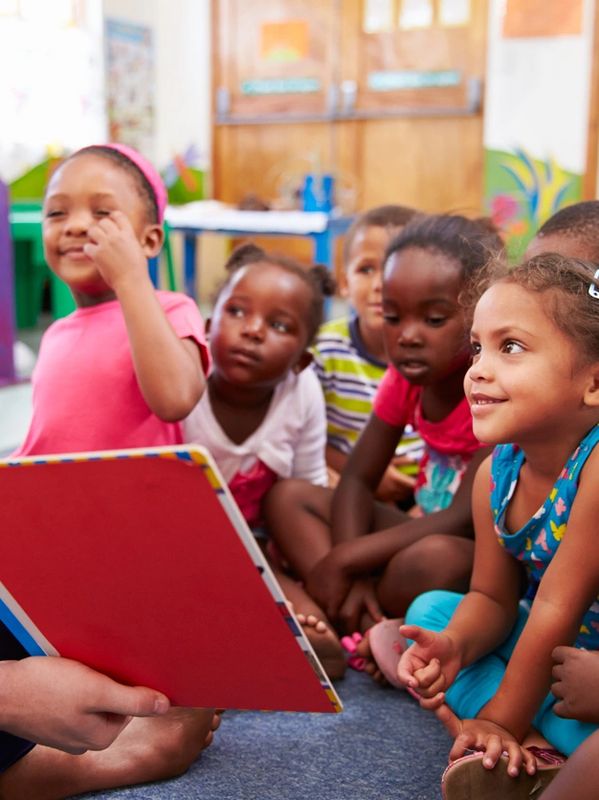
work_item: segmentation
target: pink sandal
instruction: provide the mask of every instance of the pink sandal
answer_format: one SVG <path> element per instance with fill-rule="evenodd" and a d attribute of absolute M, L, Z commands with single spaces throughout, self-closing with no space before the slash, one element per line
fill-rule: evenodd
<path fill-rule="evenodd" d="M 360 632 L 354 632 L 353 634 L 345 636 L 341 638 L 341 644 L 348 654 L 347 662 L 349 667 L 357 671 L 364 671 L 366 664 L 366 659 L 356 654 L 357 648 L 357 644 L 364 638 Z"/>
<path fill-rule="evenodd" d="M 537 800 L 567 760 L 557 749 L 533 747 L 527 748 L 535 755 L 537 762 L 537 773 L 530 775 L 522 769 L 517 777 L 510 776 L 507 771 L 507 758 L 503 755 L 494 769 L 485 768 L 482 763 L 484 752 L 474 752 L 466 755 L 451 763 L 444 771 L 441 782 L 444 800 Z"/>
<path fill-rule="evenodd" d="M 398 678 L 397 671 L 401 656 L 407 648 L 407 641 L 399 632 L 399 627 L 404 620 L 391 619 L 378 622 L 368 630 L 368 636 L 371 654 L 378 667 L 388 683 L 397 688 L 405 688 Z"/>

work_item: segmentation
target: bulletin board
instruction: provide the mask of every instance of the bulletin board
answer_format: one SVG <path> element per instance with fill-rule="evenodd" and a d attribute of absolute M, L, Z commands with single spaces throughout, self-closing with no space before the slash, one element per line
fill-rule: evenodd
<path fill-rule="evenodd" d="M 142 152 L 153 152 L 155 129 L 155 106 L 154 89 L 155 81 L 153 36 L 151 28 L 110 18 L 105 25 L 106 83 L 109 135 L 109 140 L 122 142 Z"/>

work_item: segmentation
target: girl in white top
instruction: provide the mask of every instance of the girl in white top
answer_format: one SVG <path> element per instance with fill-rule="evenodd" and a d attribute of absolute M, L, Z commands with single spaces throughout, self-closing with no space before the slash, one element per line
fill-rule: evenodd
<path fill-rule="evenodd" d="M 323 486 L 327 484 L 325 457 L 326 423 L 323 395 L 315 374 L 306 368 L 313 359 L 308 349 L 322 321 L 324 296 L 332 293 L 335 284 L 324 266 L 307 270 L 289 259 L 267 253 L 253 245 L 245 245 L 234 252 L 226 266 L 230 275 L 218 296 L 210 325 L 210 346 L 213 364 L 204 396 L 184 424 L 186 441 L 203 445 L 211 452 L 247 522 L 259 535 L 262 522 L 262 503 L 269 489 L 281 478 L 300 477 Z M 277 572 L 278 577 L 289 599 L 307 612 L 298 616 L 330 676 L 335 677 L 344 667 L 343 654 L 337 638 L 323 620 L 320 610 L 305 594 L 302 588 L 286 575 Z"/>
<path fill-rule="evenodd" d="M 313 358 L 307 349 L 321 322 L 324 293 L 332 292 L 333 284 L 324 266 L 307 271 L 287 258 L 267 254 L 253 245 L 245 245 L 234 252 L 226 267 L 230 274 L 219 294 L 210 324 L 210 343 L 213 365 L 208 381 L 208 390 L 185 422 L 185 440 L 201 444 L 210 451 L 249 525 L 255 529 L 261 526 L 261 503 L 269 488 L 280 478 L 300 477 L 320 485 L 327 484 L 325 459 L 326 427 L 323 398 L 319 383 L 313 372 L 305 369 Z"/>

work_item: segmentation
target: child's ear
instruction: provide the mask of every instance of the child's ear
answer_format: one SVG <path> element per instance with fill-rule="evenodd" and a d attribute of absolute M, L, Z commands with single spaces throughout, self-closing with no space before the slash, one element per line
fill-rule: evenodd
<path fill-rule="evenodd" d="M 599 364 L 595 364 L 592 368 L 589 375 L 589 381 L 588 381 L 583 400 L 586 406 L 595 407 L 599 407 Z"/>
<path fill-rule="evenodd" d="M 155 258 L 160 252 L 164 243 L 165 236 L 163 226 L 156 224 L 146 226 L 142 234 L 141 242 L 144 254 L 147 258 Z"/>
<path fill-rule="evenodd" d="M 343 298 L 347 298 L 349 293 L 346 270 L 343 270 L 339 272 L 337 288 L 338 294 Z"/>
<path fill-rule="evenodd" d="M 309 351 L 305 350 L 302 354 L 297 362 L 291 370 L 296 374 L 301 373 L 313 360 L 313 356 Z"/>

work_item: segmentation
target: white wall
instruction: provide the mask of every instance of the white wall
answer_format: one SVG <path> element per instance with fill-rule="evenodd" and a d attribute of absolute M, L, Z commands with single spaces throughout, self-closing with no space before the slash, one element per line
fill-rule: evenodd
<path fill-rule="evenodd" d="M 85 0 L 80 7 L 83 13 L 80 25 L 71 25 L 70 6 L 38 0 L 37 4 L 28 6 L 28 12 L 0 14 L 0 165 L 0 178 L 9 182 L 48 157 L 49 152 L 61 153 L 63 149 L 72 150 L 89 143 L 105 139 L 106 133 L 102 47 L 102 10 L 100 0 Z"/>
<path fill-rule="evenodd" d="M 153 151 L 145 154 L 160 168 L 164 167 L 175 153 L 182 153 L 191 144 L 195 144 L 203 158 L 205 167 L 209 166 L 210 152 L 210 118 L 211 96 L 210 61 L 210 0 L 103 0 L 104 17 L 146 25 L 152 28 L 155 53 L 156 94 L 155 121 L 156 128 Z"/>
<path fill-rule="evenodd" d="M 593 52 L 593 0 L 584 0 L 583 28 L 580 35 L 526 38 L 504 38 L 501 34 L 505 9 L 505 0 L 490 0 L 486 100 L 485 101 L 484 139 L 486 148 L 508 151 L 520 146 L 539 161 L 553 158 L 564 168 L 579 175 L 585 173 L 589 109 L 591 69 Z"/>

